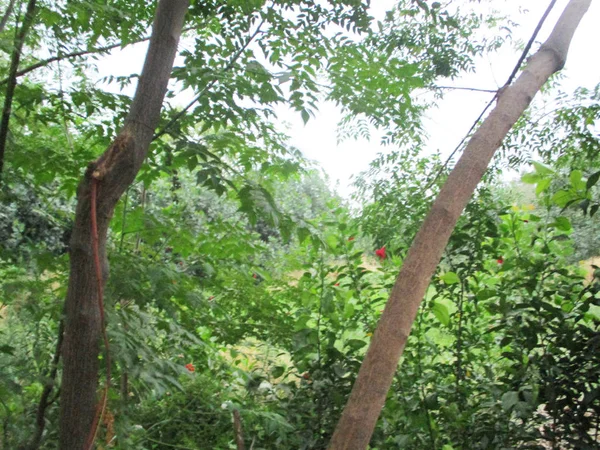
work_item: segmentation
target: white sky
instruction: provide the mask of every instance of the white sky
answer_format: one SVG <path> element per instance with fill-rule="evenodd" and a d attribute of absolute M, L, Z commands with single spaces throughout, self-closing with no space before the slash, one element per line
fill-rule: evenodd
<path fill-rule="evenodd" d="M 311 119 L 305 127 L 298 114 L 288 111 L 279 110 L 280 117 L 292 126 L 288 129 L 292 144 L 301 150 L 307 158 L 317 161 L 330 176 L 332 183 L 338 183 L 338 193 L 345 197 L 349 196 L 352 190 L 350 177 L 366 169 L 377 153 L 390 150 L 380 145 L 376 135 L 370 140 L 349 140 L 336 145 L 336 126 L 342 115 L 333 104 L 323 104 L 315 119 Z M 428 147 L 431 151 L 439 150 L 445 158 L 454 150 L 493 95 L 459 90 L 448 92 L 437 108 L 429 111 L 425 121 L 424 128 L 429 136 Z M 600 82 L 600 52 L 596 49 L 600 43 L 600 1 L 594 1 L 579 27 L 573 40 L 563 74 L 566 78 L 562 83 L 562 88 L 569 92 L 580 86 L 592 87 Z M 468 74 L 452 82 L 440 82 L 440 84 L 487 89 L 496 89 L 505 83 L 521 53 L 507 47 L 501 51 L 478 61 L 475 73 Z M 503 3 L 494 1 L 495 8 L 514 12 L 514 20 L 522 26 L 513 30 L 514 38 L 527 42 L 550 1 L 533 0 L 527 1 L 507 0 Z M 545 40 L 568 1 L 559 0 L 538 36 L 539 41 Z M 378 7 L 376 14 L 381 16 L 394 1 L 373 1 Z M 525 6 L 530 10 L 522 16 L 517 15 L 518 6 Z M 532 52 L 539 47 L 533 46 Z"/>
<path fill-rule="evenodd" d="M 379 145 L 378 136 L 374 135 L 371 140 L 348 140 L 337 145 L 336 140 L 336 131 L 341 115 L 338 109 L 332 103 L 322 103 L 316 114 L 305 126 L 298 113 L 282 108 L 277 109 L 281 125 L 287 128 L 291 145 L 300 149 L 307 158 L 316 162 L 324 169 L 341 195 L 347 198 L 351 192 L 351 176 L 366 169 L 377 153 L 390 149 Z M 493 94 L 486 94 L 460 90 L 448 92 L 437 108 L 429 111 L 423 127 L 430 137 L 427 148 L 432 151 L 439 150 L 445 158 L 461 140 Z M 597 48 L 600 43 L 600 1 L 595 0 L 580 25 L 573 40 L 563 74 L 562 89 L 569 92 L 580 86 L 592 88 L 600 81 L 600 54 Z M 441 81 L 439 84 L 488 89 L 496 89 L 505 83 L 521 53 L 507 46 L 502 50 L 477 61 L 475 73 L 468 74 L 454 81 Z M 494 8 L 508 14 L 520 27 L 512 29 L 513 39 L 527 42 L 550 0 L 507 0 L 491 2 Z M 121 75 L 140 71 L 147 46 L 142 44 L 129 47 L 114 53 L 99 64 L 100 76 Z M 538 36 L 538 41 L 545 40 L 569 0 L 559 0 Z M 373 0 L 372 14 L 379 19 L 394 4 L 394 0 Z M 519 8 L 527 8 L 527 13 L 519 14 Z M 533 46 L 532 51 L 537 50 L 538 46 Z"/>

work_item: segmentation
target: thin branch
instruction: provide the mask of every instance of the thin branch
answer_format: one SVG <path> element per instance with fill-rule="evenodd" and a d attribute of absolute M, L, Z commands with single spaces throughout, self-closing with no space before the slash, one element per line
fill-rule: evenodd
<path fill-rule="evenodd" d="M 47 59 L 38 62 L 16 72 L 16 77 L 20 77 L 30 72 L 48 65 L 55 62 L 98 53 L 102 53 L 120 47 L 123 43 L 116 43 L 108 46 L 85 50 L 79 50 L 74 52 L 53 56 Z M 148 36 L 130 43 L 133 44 L 143 42 L 149 40 L 150 36 Z M 0 86 L 5 84 L 9 81 L 9 77 L 0 81 Z"/>
<path fill-rule="evenodd" d="M 25 16 L 21 28 L 15 38 L 15 43 L 12 55 L 7 87 L 5 96 L 5 100 L 0 123 L 0 177 L 2 175 L 8 130 L 14 93 L 16 85 L 16 74 L 19 65 L 23 44 L 30 28 L 34 20 L 36 5 L 36 0 L 29 0 Z"/>
<path fill-rule="evenodd" d="M 10 69 L 8 77 L 8 85 L 6 88 L 6 93 L 4 99 L 4 106 L 2 109 L 2 118 L 0 121 L 0 179 L 2 176 L 2 171 L 4 168 L 4 154 L 6 150 L 6 141 L 8 137 L 8 124 L 10 121 L 10 114 L 17 81 L 16 73 L 21 59 L 21 51 L 23 48 L 23 44 L 31 26 L 35 15 L 35 6 L 36 0 L 30 0 L 27 4 L 27 11 L 20 30 L 15 38 L 15 44 L 11 58 L 10 65 Z"/>
<path fill-rule="evenodd" d="M 468 87 L 446 86 L 442 86 L 436 85 L 432 87 L 436 89 L 453 90 L 460 90 L 477 92 L 490 93 L 496 93 L 498 89 L 492 89 L 494 90 L 488 89 L 472 88 Z"/>
<path fill-rule="evenodd" d="M 243 435 L 243 429 L 240 414 L 238 409 L 234 409 L 232 412 L 233 418 L 233 425 L 237 450 L 245 450 L 245 445 Z"/>
<path fill-rule="evenodd" d="M 33 64 L 16 72 L 16 76 L 20 77 L 39 68 L 44 67 L 54 62 L 100 53 L 107 52 L 116 48 L 123 47 L 123 42 L 109 45 L 102 47 L 76 51 L 69 53 L 57 55 L 51 57 Z M 125 45 L 132 45 L 144 42 L 149 40 L 151 36 L 146 36 L 137 40 L 131 41 Z M 6 84 L 10 78 L 0 80 L 0 86 Z M 190 27 L 183 30 L 184 33 L 191 30 L 194 28 Z"/>
<path fill-rule="evenodd" d="M 198 94 L 184 109 L 179 112 L 159 131 L 153 136 L 153 141 L 159 138 L 166 133 L 168 129 L 172 126 L 215 84 L 219 80 L 218 76 L 215 76 Z M 230 61 L 220 74 L 222 74 L 230 70 L 242 54 L 254 39 L 260 32 L 261 27 L 265 23 L 265 19 L 262 19 L 256 30 L 248 39 L 244 44 L 233 56 Z"/>
<path fill-rule="evenodd" d="M 0 32 L 4 31 L 4 29 L 9 18 L 12 13 L 13 10 L 15 5 L 15 0 L 11 0 L 0 22 Z"/>
<path fill-rule="evenodd" d="M 468 131 L 448 157 L 433 179 L 428 184 L 425 189 L 426 190 L 433 186 L 443 172 L 447 167 L 449 163 L 454 156 L 461 148 L 485 114 L 506 87 L 510 85 L 521 67 L 527 56 L 542 26 L 555 4 L 557 0 L 551 0 L 551 1 L 545 12 L 538 23 L 531 37 L 523 51 L 518 61 L 504 86 L 495 92 L 495 96 L 490 100 Z"/>
<path fill-rule="evenodd" d="M 57 342 L 54 355 L 51 363 L 49 375 L 44 387 L 38 406 L 36 417 L 36 428 L 35 433 L 29 448 L 31 450 L 35 450 L 39 448 L 42 438 L 46 423 L 45 418 L 45 413 L 49 405 L 51 405 L 56 398 L 50 399 L 50 395 L 52 392 L 55 385 L 64 334 L 64 320 L 61 320 L 59 325 Z"/>

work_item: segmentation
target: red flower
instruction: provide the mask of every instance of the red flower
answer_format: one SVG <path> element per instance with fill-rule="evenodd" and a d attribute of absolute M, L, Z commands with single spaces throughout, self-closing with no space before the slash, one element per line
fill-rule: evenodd
<path fill-rule="evenodd" d="M 252 277 L 256 279 L 257 278 L 257 274 L 255 273 L 253 273 Z"/>
<path fill-rule="evenodd" d="M 499 264 L 503 264 L 504 261 L 502 257 L 501 257 L 497 259 L 497 263 Z"/>
<path fill-rule="evenodd" d="M 193 364 L 191 363 L 189 363 L 185 365 L 185 367 L 188 371 L 193 372 L 195 371 L 195 368 Z"/>
<path fill-rule="evenodd" d="M 386 251 L 385 246 L 384 246 L 379 249 L 376 250 L 375 253 L 378 257 L 382 260 L 386 258 Z"/>
<path fill-rule="evenodd" d="M 339 283 L 335 283 L 334 286 L 339 286 Z"/>
<path fill-rule="evenodd" d="M 351 236 L 353 237 L 348 238 L 348 241 L 351 242 L 355 240 L 355 237 Z"/>

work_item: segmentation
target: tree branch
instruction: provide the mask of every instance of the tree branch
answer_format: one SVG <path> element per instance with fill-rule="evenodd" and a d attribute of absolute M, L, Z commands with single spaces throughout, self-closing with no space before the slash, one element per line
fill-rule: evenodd
<path fill-rule="evenodd" d="M 11 0 L 0 22 L 0 32 L 2 32 L 3 31 L 10 16 L 14 8 L 15 4 L 15 0 Z"/>
<path fill-rule="evenodd" d="M 442 86 L 437 85 L 433 86 L 434 89 L 453 90 L 460 90 L 477 92 L 490 93 L 496 93 L 498 89 L 489 90 L 491 89 L 487 89 L 473 88 L 468 87 L 446 86 Z"/>
<path fill-rule="evenodd" d="M 34 20 L 36 5 L 36 0 L 29 0 L 25 16 L 21 28 L 17 34 L 14 44 L 14 48 L 12 53 L 8 81 L 2 115 L 0 122 L 0 181 L 2 175 L 4 163 L 4 158 L 8 133 L 8 129 L 10 120 L 12 104 L 16 85 L 17 72 L 20 60 L 23 44 L 30 28 Z"/>
<path fill-rule="evenodd" d="M 435 184 L 435 183 L 446 168 L 453 157 L 460 150 L 475 128 L 506 86 L 510 85 L 521 67 L 530 50 L 532 45 L 542 26 L 555 4 L 557 0 L 551 0 L 550 3 L 535 29 L 512 72 L 503 87 L 496 91 L 492 91 L 496 94 L 488 103 L 474 122 L 468 131 L 451 153 L 438 171 L 435 176 L 426 187 L 425 191 Z"/>
<path fill-rule="evenodd" d="M 215 84 L 219 78 L 215 77 L 208 83 L 190 103 L 179 112 L 158 132 L 153 136 L 153 141 L 159 138 L 166 133 L 168 129 L 172 126 Z M 260 23 L 255 31 L 238 51 L 233 56 L 230 61 L 220 74 L 223 74 L 230 70 L 249 45 L 260 32 L 260 30 L 266 19 L 263 19 Z"/>
<path fill-rule="evenodd" d="M 38 62 L 16 72 L 16 76 L 20 77 L 39 68 L 44 67 L 54 62 L 100 53 L 104 53 L 116 48 L 123 47 L 123 42 L 118 43 L 102 47 L 84 50 L 80 50 L 69 53 L 53 56 L 47 59 Z M 132 45 L 147 41 L 151 38 L 147 36 L 130 42 L 125 45 Z M 0 87 L 8 82 L 9 78 L 6 78 L 0 81 Z M 185 28 L 182 32 L 190 31 L 193 28 Z"/>
<path fill-rule="evenodd" d="M 36 428 L 34 436 L 29 447 L 30 450 L 35 450 L 39 448 L 45 427 L 45 414 L 46 410 L 56 397 L 53 399 L 49 399 L 54 387 L 56 379 L 61 352 L 64 333 L 64 320 L 61 320 L 59 325 L 57 341 L 55 351 L 50 368 L 50 372 L 46 381 L 38 406 L 36 417 Z"/>

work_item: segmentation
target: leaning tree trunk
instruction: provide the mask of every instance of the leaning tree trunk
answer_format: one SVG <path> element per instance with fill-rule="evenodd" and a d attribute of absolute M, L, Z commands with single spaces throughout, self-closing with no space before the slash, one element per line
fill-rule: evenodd
<path fill-rule="evenodd" d="M 108 276 L 108 264 L 106 256 L 106 236 L 109 223 L 118 200 L 135 178 L 145 158 L 159 119 L 188 5 L 188 0 L 159 0 L 155 16 L 148 52 L 129 114 L 122 129 L 113 143 L 98 160 L 90 164 L 79 186 L 75 222 L 71 240 L 70 263 L 70 276 L 66 301 L 60 415 L 60 449 L 65 450 L 84 450 L 94 420 L 98 379 L 98 369 L 99 341 L 102 333 L 98 298 L 99 290 L 94 264 L 91 225 L 91 200 L 92 185 L 96 183 L 98 246 L 102 270 L 102 285 Z"/>
<path fill-rule="evenodd" d="M 582 17 L 589 7 L 591 0 L 571 0 L 558 21 L 550 37 L 530 59 L 523 72 L 514 84 L 504 89 L 498 97 L 497 105 L 471 139 L 456 166 L 450 174 L 414 240 L 401 269 L 361 367 L 347 404 L 330 443 L 330 450 L 364 450 L 368 445 L 379 415 L 384 403 L 420 304 L 457 221 L 505 136 L 549 77 L 563 67 L 572 37 Z"/>

